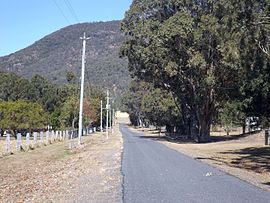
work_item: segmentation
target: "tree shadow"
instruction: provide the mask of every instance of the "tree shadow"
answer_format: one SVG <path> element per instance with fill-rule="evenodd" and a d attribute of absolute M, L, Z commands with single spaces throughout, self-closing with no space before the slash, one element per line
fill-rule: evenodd
<path fill-rule="evenodd" d="M 141 132 L 147 132 L 149 134 L 159 134 L 159 130 L 157 129 L 153 129 L 141 128 L 137 128 L 135 129 Z M 165 130 L 161 130 L 161 134 L 164 134 L 166 131 Z"/>
<path fill-rule="evenodd" d="M 143 135 L 138 137 L 145 138 L 156 140 L 161 140 L 170 142 L 174 143 L 183 144 L 189 143 L 198 144 L 208 144 L 206 143 L 198 143 L 189 137 L 190 136 L 180 134 L 178 133 L 167 133 L 164 131 L 161 132 L 161 135 L 157 135 L 160 133 L 157 130 L 153 129 L 151 130 L 147 130 L 147 132 L 149 135 L 153 135 L 154 136 L 149 136 Z M 255 131 L 251 132 L 243 134 L 226 136 L 227 135 L 219 136 L 210 136 L 210 140 L 208 143 L 224 142 L 225 141 L 240 140 L 238 139 L 244 138 L 258 133 L 261 131 Z M 144 130 L 138 130 L 144 133 L 146 131 Z"/>
<path fill-rule="evenodd" d="M 227 141 L 238 140 L 242 138 L 248 137 L 248 136 L 256 134 L 260 132 L 261 131 L 254 131 L 247 133 L 243 134 L 233 135 L 225 136 L 227 135 L 219 136 L 211 136 L 211 142 L 220 142 Z"/>
<path fill-rule="evenodd" d="M 188 139 L 185 137 L 177 137 L 176 139 L 170 138 L 172 137 L 162 135 L 160 136 L 158 135 L 154 136 L 138 135 L 140 136 L 136 136 L 142 139 L 151 139 L 157 141 L 166 141 L 168 142 L 180 144 L 195 143 L 195 141 L 193 140 Z"/>
<path fill-rule="evenodd" d="M 166 140 L 165 136 L 151 136 L 141 135 L 136 136 L 142 139 L 150 139 L 160 141 L 166 141 Z"/>
<path fill-rule="evenodd" d="M 270 182 L 264 182 L 266 183 L 262 183 L 265 185 L 270 187 Z"/>
<path fill-rule="evenodd" d="M 222 154 L 232 154 L 239 155 L 239 157 L 235 158 L 229 163 L 227 163 L 231 166 L 244 169 L 253 171 L 258 173 L 269 172 L 270 172 L 270 147 L 257 147 L 259 148 L 253 147 L 248 147 L 250 148 L 246 148 L 238 150 L 232 150 L 225 152 L 219 152 Z"/>
<path fill-rule="evenodd" d="M 210 136 L 210 140 L 208 143 L 213 143 L 228 141 L 237 140 L 250 136 L 256 134 L 261 131 L 255 131 L 247 133 L 243 134 L 235 135 L 225 136 L 227 135 L 219 136 Z M 190 138 L 186 135 L 183 135 L 175 133 L 164 133 L 166 134 L 165 138 L 166 136 L 167 141 L 177 143 L 186 143 L 203 144 L 208 144 L 206 143 L 198 143 L 194 141 L 194 140 Z"/>

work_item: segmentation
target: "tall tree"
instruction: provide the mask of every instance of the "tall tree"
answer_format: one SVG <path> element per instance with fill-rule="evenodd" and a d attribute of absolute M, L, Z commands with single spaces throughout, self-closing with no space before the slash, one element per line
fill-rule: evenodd
<path fill-rule="evenodd" d="M 45 128 L 48 123 L 48 114 L 45 112 L 40 104 L 27 101 L 20 100 L 16 101 L 0 101 L 0 124 L 1 128 L 11 130 L 14 135 L 15 131 L 15 130 L 24 129 L 26 129 Z"/>
<path fill-rule="evenodd" d="M 243 67 L 241 64 L 244 58 L 241 57 L 241 40 L 246 31 L 242 27 L 242 22 L 246 22 L 248 18 L 257 12 L 264 13 L 268 1 L 261 1 L 254 6 L 247 5 L 256 1 L 196 1 L 170 0 L 166 1 L 152 0 L 138 1 L 134 0 L 122 23 L 122 30 L 127 36 L 127 41 L 122 45 L 121 56 L 128 56 L 129 66 L 132 76 L 151 82 L 159 86 L 170 90 L 179 104 L 182 114 L 183 133 L 188 134 L 198 142 L 207 142 L 210 138 L 210 127 L 217 110 L 224 101 L 232 99 L 236 96 L 240 96 L 240 84 L 243 78 L 239 74 L 244 72 Z M 245 50 L 249 49 L 244 45 Z"/>
<path fill-rule="evenodd" d="M 72 127 L 70 128 L 75 129 L 78 125 L 79 107 L 79 103 L 78 98 L 77 98 L 73 96 L 71 97 L 69 97 L 65 102 L 62 108 L 61 107 L 61 112 L 59 120 L 60 118 L 61 122 L 61 127 L 63 128 L 68 127 Z"/>
<path fill-rule="evenodd" d="M 150 93 L 148 91 L 149 87 L 150 87 L 148 83 L 137 81 L 139 80 L 132 80 L 129 86 L 129 90 L 123 95 L 122 99 L 123 109 L 121 110 L 128 112 L 130 119 L 131 123 L 136 126 L 138 126 L 140 125 L 143 118 L 141 108 L 143 96 L 148 93 Z"/>
<path fill-rule="evenodd" d="M 270 98 L 270 79 L 269 81 L 270 73 L 270 59 L 269 55 L 270 39 L 270 0 L 264 1 L 241 1 L 235 4 L 237 5 L 235 10 L 236 16 L 242 21 L 239 21 L 239 26 L 243 30 L 242 34 L 239 38 L 240 60 L 240 65 L 242 69 L 241 73 L 242 79 L 240 83 L 241 91 L 243 97 L 247 104 L 245 110 L 247 116 L 256 116 L 260 117 L 263 125 L 265 126 L 269 126 L 270 120 L 270 110 L 269 106 Z"/>

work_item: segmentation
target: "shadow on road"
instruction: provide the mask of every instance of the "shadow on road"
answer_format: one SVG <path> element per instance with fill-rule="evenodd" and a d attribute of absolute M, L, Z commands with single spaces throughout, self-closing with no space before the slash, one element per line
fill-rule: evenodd
<path fill-rule="evenodd" d="M 166 141 L 166 137 L 164 136 L 151 136 L 137 135 L 139 136 L 135 136 L 142 139 L 150 139 L 160 141 Z"/>
<path fill-rule="evenodd" d="M 192 140 L 188 139 L 185 137 L 180 137 L 174 138 L 176 139 L 166 136 L 153 136 L 155 135 L 151 136 L 139 135 L 140 136 L 136 136 L 142 139 L 150 139 L 158 141 L 166 141 L 174 143 L 182 144 L 191 143 L 196 143 Z"/>

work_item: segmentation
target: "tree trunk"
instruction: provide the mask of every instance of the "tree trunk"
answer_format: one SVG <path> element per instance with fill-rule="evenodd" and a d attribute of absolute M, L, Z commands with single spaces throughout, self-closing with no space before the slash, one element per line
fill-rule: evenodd
<path fill-rule="evenodd" d="M 200 130 L 197 140 L 198 140 L 198 143 L 205 143 L 210 141 L 210 128 L 211 124 L 207 121 L 203 121 L 202 123 L 201 121 Z"/>
<path fill-rule="evenodd" d="M 246 128 L 245 122 L 243 122 L 242 129 L 242 133 L 245 134 Z"/>
<path fill-rule="evenodd" d="M 181 122 L 177 127 L 177 131 L 183 135 L 188 136 L 188 138 L 191 138 L 191 132 L 190 134 L 191 128 L 190 125 L 191 127 L 190 114 L 189 109 L 188 109 L 186 104 L 182 104 L 181 107 L 182 117 Z"/>
<path fill-rule="evenodd" d="M 181 108 L 183 128 L 182 130 L 184 134 L 188 136 L 188 138 L 192 139 L 199 143 L 203 143 L 211 141 L 210 140 L 210 128 L 215 110 L 214 99 L 214 90 L 210 89 L 206 92 L 205 93 L 205 97 L 200 99 L 203 99 L 201 104 L 198 105 L 196 102 L 196 93 L 194 85 L 190 94 L 189 93 L 189 98 L 179 96 L 179 99 L 180 97 L 182 103 Z"/>
<path fill-rule="evenodd" d="M 205 143 L 210 141 L 210 129 L 214 112 L 214 104 L 211 98 L 212 97 L 210 93 L 210 95 L 208 99 L 207 98 L 205 104 L 202 109 L 201 116 L 197 111 L 197 117 L 200 117 L 198 127 L 199 125 L 199 131 L 198 136 L 196 141 L 197 141 L 200 143 Z"/>
<path fill-rule="evenodd" d="M 199 142 L 198 135 L 199 137 L 199 122 L 197 117 L 195 113 L 193 111 L 190 118 L 190 132 L 189 134 L 191 139 L 196 140 L 194 141 Z"/>
<path fill-rule="evenodd" d="M 72 121 L 72 129 L 75 129 L 75 125 L 76 117 L 74 117 Z"/>
<path fill-rule="evenodd" d="M 174 126 L 167 124 L 166 127 L 166 132 L 171 133 L 175 132 L 174 131 Z"/>

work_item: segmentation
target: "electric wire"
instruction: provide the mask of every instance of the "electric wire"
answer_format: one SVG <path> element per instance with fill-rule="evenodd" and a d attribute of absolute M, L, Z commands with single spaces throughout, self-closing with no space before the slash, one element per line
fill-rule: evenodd
<path fill-rule="evenodd" d="M 74 17 L 75 21 L 77 21 L 78 24 L 80 21 L 73 7 L 69 1 L 70 0 L 64 0 L 64 1 L 66 5 L 73 17 Z"/>
<path fill-rule="evenodd" d="M 76 21 L 79 23 L 79 19 L 77 15 L 76 14 L 76 13 L 71 4 L 68 0 L 64 0 L 64 2 L 66 6 L 75 20 Z M 68 24 L 71 24 L 69 19 L 65 14 L 63 10 L 57 2 L 57 0 L 53 0 L 54 3 L 57 8 Z M 80 87 L 81 79 L 82 79 L 80 76 L 78 81 L 77 79 L 77 84 L 75 84 L 76 90 L 75 96 L 79 102 L 80 98 Z M 74 105 L 73 108 L 75 109 L 77 105 Z"/>
<path fill-rule="evenodd" d="M 57 2 L 57 0 L 53 0 L 54 3 L 64 18 L 67 22 L 69 24 L 71 24 L 69 20 L 66 15 L 65 15 L 63 11 Z"/>

